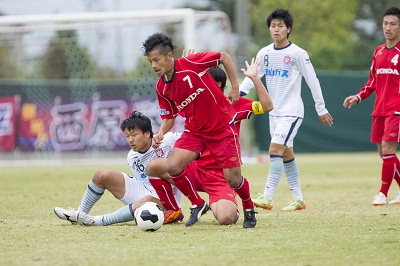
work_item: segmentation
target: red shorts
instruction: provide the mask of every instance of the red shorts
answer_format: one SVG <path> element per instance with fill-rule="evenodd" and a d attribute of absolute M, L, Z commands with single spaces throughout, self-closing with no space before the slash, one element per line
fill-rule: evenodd
<path fill-rule="evenodd" d="M 225 179 L 224 174 L 222 170 L 209 170 L 205 171 L 201 169 L 197 168 L 194 161 L 187 166 L 186 171 L 192 183 L 197 191 L 204 192 L 209 195 L 209 205 L 222 199 L 228 200 L 234 202 L 236 205 L 236 193 L 233 188 L 229 185 Z"/>
<path fill-rule="evenodd" d="M 373 143 L 381 143 L 382 141 L 395 142 L 400 143 L 400 116 L 395 115 L 393 116 L 373 116 L 372 119 L 371 136 L 370 141 Z"/>
<path fill-rule="evenodd" d="M 206 149 L 208 149 L 215 161 L 219 164 L 221 168 L 231 168 L 242 165 L 241 159 L 239 138 L 233 125 L 226 130 L 218 134 L 211 136 L 206 136 L 194 135 L 187 132 L 184 132 L 180 138 L 176 142 L 174 146 L 175 147 L 196 152 L 196 153 L 200 154 Z"/>

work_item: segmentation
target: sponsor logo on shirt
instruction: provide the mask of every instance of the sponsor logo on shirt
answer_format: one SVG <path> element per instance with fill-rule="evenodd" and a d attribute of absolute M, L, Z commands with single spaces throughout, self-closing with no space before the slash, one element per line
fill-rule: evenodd
<path fill-rule="evenodd" d="M 160 115 L 168 115 L 170 112 L 165 109 L 161 109 L 160 111 Z"/>
<path fill-rule="evenodd" d="M 197 90 L 188 97 L 182 102 L 180 103 L 182 104 L 177 105 L 177 109 L 180 111 L 182 110 L 197 97 L 200 93 L 204 91 L 204 89 L 202 88 L 198 88 Z"/>
<path fill-rule="evenodd" d="M 235 157 L 231 157 L 230 160 L 231 162 L 232 160 L 232 162 L 237 160 L 239 158 Z"/>
<path fill-rule="evenodd" d="M 384 68 L 380 68 L 376 70 L 376 74 L 390 74 L 399 75 L 399 74 L 397 70 L 398 69 Z"/>
<path fill-rule="evenodd" d="M 272 77 L 274 76 L 286 78 L 289 78 L 289 74 L 288 76 L 289 71 L 288 70 L 280 69 L 268 69 L 267 67 L 266 72 L 266 76 L 272 76 Z"/>

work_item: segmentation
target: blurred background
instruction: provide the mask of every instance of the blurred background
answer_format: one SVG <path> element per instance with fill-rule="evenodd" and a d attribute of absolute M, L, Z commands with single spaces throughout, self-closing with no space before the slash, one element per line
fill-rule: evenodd
<path fill-rule="evenodd" d="M 318 119 L 308 86 L 303 83 L 303 98 L 305 106 L 305 118 L 294 147 L 297 152 L 331 152 L 374 151 L 376 146 L 369 143 L 370 119 L 374 96 L 350 110 L 342 108 L 344 97 L 357 93 L 367 80 L 372 54 L 376 46 L 384 42 L 381 24 L 383 11 L 399 2 L 386 0 L 325 0 L 272 1 L 264 0 L 171 0 L 167 1 L 97 0 L 29 0 L 0 0 L 0 159 L 18 154 L 29 154 L 92 153 L 96 151 L 126 151 L 128 147 L 119 128 L 120 122 L 135 109 L 151 117 L 155 133 L 160 126 L 159 110 L 155 92 L 156 78 L 141 50 L 142 42 L 154 32 L 164 32 L 171 36 L 177 46 L 176 56 L 180 56 L 182 50 L 192 48 L 198 51 L 227 51 L 234 57 L 239 77 L 243 78 L 240 68 L 263 47 L 272 42 L 266 23 L 267 16 L 276 8 L 289 9 L 295 20 L 290 40 L 308 52 L 319 77 L 327 108 L 334 118 L 334 126 L 326 129 Z M 266 153 L 269 145 L 268 115 L 258 115 L 245 122 L 241 136 L 243 154 L 251 156 Z M 182 130 L 183 121 L 179 118 L 174 130 Z M 256 99 L 253 91 L 248 97 Z"/>

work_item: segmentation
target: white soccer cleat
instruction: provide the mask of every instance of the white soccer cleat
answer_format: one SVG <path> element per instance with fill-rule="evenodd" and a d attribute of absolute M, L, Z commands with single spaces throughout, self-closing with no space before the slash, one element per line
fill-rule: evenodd
<path fill-rule="evenodd" d="M 400 205 L 400 190 L 399 190 L 396 195 L 395 199 L 390 201 L 389 204 Z"/>
<path fill-rule="evenodd" d="M 75 225 L 77 224 L 78 216 L 78 211 L 73 210 L 75 209 L 70 208 L 68 209 L 69 210 L 58 207 L 55 207 L 54 210 L 54 212 L 60 219 L 68 221 Z"/>
<path fill-rule="evenodd" d="M 77 223 L 82 226 L 93 226 L 95 225 L 94 216 L 89 216 L 91 215 L 86 214 L 83 212 L 79 212 L 78 214 Z"/>
<path fill-rule="evenodd" d="M 373 205 L 376 206 L 383 206 L 387 205 L 387 197 L 381 192 L 378 193 L 378 194 L 374 196 L 374 198 Z"/>

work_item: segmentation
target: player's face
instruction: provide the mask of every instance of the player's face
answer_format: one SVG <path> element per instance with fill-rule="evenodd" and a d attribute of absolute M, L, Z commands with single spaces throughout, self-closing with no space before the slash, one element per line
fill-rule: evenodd
<path fill-rule="evenodd" d="M 270 24 L 269 30 L 270 32 L 270 34 L 275 43 L 280 43 L 287 42 L 287 37 L 290 32 L 290 28 L 287 28 L 287 27 L 284 21 L 280 19 L 273 19 Z"/>
<path fill-rule="evenodd" d="M 146 151 L 150 148 L 152 141 L 150 137 L 150 132 L 143 133 L 145 132 L 142 131 L 137 129 L 133 129 L 131 130 L 125 129 L 124 131 L 126 138 L 127 141 L 132 150 L 139 152 L 144 152 Z"/>
<path fill-rule="evenodd" d="M 170 52 L 166 55 L 161 55 L 159 49 L 155 48 L 157 49 L 152 50 L 147 56 L 149 62 L 152 68 L 156 74 L 160 77 L 166 74 L 168 78 L 171 78 L 173 73 L 174 68 L 173 67 L 173 60 L 172 53 Z"/>
<path fill-rule="evenodd" d="M 383 30 L 385 39 L 391 41 L 395 41 L 396 43 L 400 36 L 400 22 L 398 17 L 393 15 L 387 15 L 389 16 L 385 16 L 383 20 Z"/>

